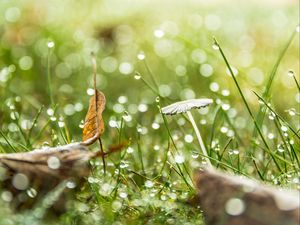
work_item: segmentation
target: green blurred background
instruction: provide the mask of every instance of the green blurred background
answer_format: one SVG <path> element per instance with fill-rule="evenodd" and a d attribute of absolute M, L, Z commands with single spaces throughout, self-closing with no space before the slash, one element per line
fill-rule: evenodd
<path fill-rule="evenodd" d="M 189 207 L 185 204 L 193 190 L 189 190 L 183 179 L 203 165 L 199 147 L 192 128 L 183 114 L 166 118 L 177 150 L 172 146 L 162 116 L 159 112 L 157 99 L 159 95 L 161 107 L 179 100 L 204 97 L 214 99 L 215 103 L 208 108 L 192 111 L 215 166 L 286 187 L 299 188 L 299 175 L 292 152 L 299 154 L 300 142 L 287 126 L 300 130 L 299 112 L 300 94 L 293 76 L 299 81 L 299 34 L 294 32 L 299 23 L 299 2 L 295 0 L 237 1 L 210 1 L 194 0 L 178 1 L 140 0 L 66 1 L 0 0 L 0 152 L 12 151 L 12 146 L 19 151 L 26 151 L 43 146 L 55 146 L 81 140 L 83 121 L 88 108 L 88 101 L 93 92 L 91 52 L 95 53 L 97 60 L 97 87 L 106 95 L 107 103 L 103 114 L 106 130 L 102 137 L 105 148 L 109 145 L 131 139 L 130 146 L 121 153 L 110 156 L 107 161 L 107 176 L 103 175 L 101 160 L 91 162 L 93 169 L 85 187 L 72 201 L 68 201 L 70 207 L 61 224 L 99 224 L 120 224 L 118 220 L 127 224 L 203 224 L 199 209 Z M 213 48 L 213 36 L 217 39 L 225 53 L 254 115 L 259 111 L 260 103 L 253 91 L 262 95 L 269 80 L 271 72 L 282 51 L 293 33 L 294 37 L 280 63 L 267 100 L 271 106 L 286 122 L 274 120 L 274 115 L 268 110 L 261 126 L 263 135 L 269 145 L 266 150 L 261 140 L 254 131 L 253 123 L 219 52 Z M 0 222 L 13 224 L 6 210 L 0 210 Z M 279 163 L 284 171 L 278 170 L 272 161 L 270 152 L 280 158 Z M 52 87 L 54 106 L 50 101 L 49 85 Z M 178 168 L 185 168 L 182 176 L 176 172 L 176 161 Z M 37 218 L 29 216 L 26 223 L 31 224 Z M 263 177 L 259 177 L 258 170 L 263 171 Z M 112 197 L 113 190 L 117 185 L 117 190 Z M 23 217 L 17 217 L 23 225 Z M 51 76 L 50 85 L 46 74 Z M 290 166 L 285 159 L 292 160 Z"/>
<path fill-rule="evenodd" d="M 98 87 L 107 96 L 107 106 L 104 116 L 108 130 L 104 136 L 112 143 L 117 134 L 113 129 L 120 121 L 125 110 L 129 115 L 126 134 L 128 138 L 134 135 L 137 125 L 146 128 L 144 134 L 149 133 L 150 143 L 155 143 L 155 136 L 160 136 L 162 132 L 156 132 L 162 122 L 154 100 L 159 93 L 162 99 L 160 104 L 164 105 L 176 100 L 204 97 L 212 98 L 226 110 L 245 140 L 250 139 L 252 126 L 249 126 L 249 117 L 233 82 L 218 51 L 212 48 L 214 35 L 220 43 L 233 67 L 244 93 L 255 113 L 259 106 L 258 100 L 252 91 L 262 94 L 273 66 L 281 51 L 299 22 L 299 1 L 136 1 L 132 0 L 116 1 L 11 1 L 1 0 L 0 7 L 0 116 L 1 130 L 13 140 L 20 140 L 11 111 L 16 110 L 21 116 L 19 123 L 24 130 L 29 129 L 34 117 L 41 106 L 50 107 L 50 100 L 47 79 L 47 68 L 49 64 L 51 76 L 51 84 L 57 109 L 57 118 L 52 118 L 52 122 L 62 121 L 61 127 L 66 126 L 71 140 L 80 140 L 81 132 L 80 126 L 87 110 L 89 96 L 92 86 L 91 51 L 96 53 L 98 65 Z M 300 97 L 293 78 L 288 75 L 288 70 L 293 70 L 297 78 L 299 71 L 299 37 L 297 34 L 278 68 L 272 90 L 272 102 L 277 110 L 290 122 L 297 125 L 298 117 L 292 117 L 289 113 L 299 106 Z M 206 114 L 205 120 L 197 114 L 197 121 L 209 127 L 203 129 L 206 137 L 213 119 L 215 106 L 207 110 L 200 110 L 200 114 Z M 45 109 L 33 133 L 37 134 L 52 114 Z M 46 129 L 36 142 L 49 141 L 50 129 Z M 154 92 L 136 75 L 136 71 L 154 88 Z M 149 69 L 153 74 L 158 85 L 153 84 Z M 54 145 L 63 142 L 58 140 Z"/>

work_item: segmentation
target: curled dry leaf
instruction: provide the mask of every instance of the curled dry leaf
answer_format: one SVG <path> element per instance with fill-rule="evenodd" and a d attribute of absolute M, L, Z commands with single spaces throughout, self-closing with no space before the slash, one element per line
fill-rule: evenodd
<path fill-rule="evenodd" d="M 89 104 L 89 108 L 86 116 L 83 131 L 83 141 L 88 145 L 94 143 L 101 135 L 104 131 L 104 124 L 102 116 L 102 112 L 104 111 L 106 102 L 105 95 L 101 92 L 97 90 L 96 90 L 94 95 L 90 100 Z"/>

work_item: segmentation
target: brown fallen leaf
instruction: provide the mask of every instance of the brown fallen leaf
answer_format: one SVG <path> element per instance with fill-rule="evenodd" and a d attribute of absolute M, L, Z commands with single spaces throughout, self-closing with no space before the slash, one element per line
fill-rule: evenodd
<path fill-rule="evenodd" d="M 102 158 L 104 174 L 106 174 L 106 166 L 104 157 L 104 153 L 101 138 L 101 134 L 103 134 L 104 130 L 104 124 L 102 116 L 102 112 L 104 111 L 106 102 L 105 95 L 101 92 L 97 90 L 96 85 L 96 78 L 97 70 L 96 72 L 97 67 L 96 60 L 94 53 L 91 54 L 92 58 L 93 73 L 94 83 L 94 96 L 90 99 L 88 112 L 87 112 L 84 125 L 83 132 L 83 141 L 85 145 L 89 145 L 93 144 L 96 140 L 99 140 L 101 152 L 102 152 Z"/>
<path fill-rule="evenodd" d="M 83 141 L 87 143 L 92 143 L 97 140 L 104 131 L 104 124 L 102 116 L 102 112 L 104 111 L 105 107 L 106 100 L 104 94 L 96 89 L 94 96 L 90 98 L 89 104 L 89 108 L 85 118 L 85 121 L 83 131 Z"/>
<path fill-rule="evenodd" d="M 93 71 L 94 85 L 94 93 L 93 97 L 90 98 L 89 104 L 89 108 L 85 118 L 85 121 L 83 131 L 83 140 L 87 146 L 88 145 L 93 144 L 96 140 L 100 138 L 101 135 L 104 131 L 104 124 L 102 116 L 102 112 L 104 111 L 106 102 L 105 95 L 101 92 L 97 90 L 96 85 L 96 73 L 97 75 L 96 68 L 97 70 L 96 59 L 94 53 L 91 54 L 92 58 Z M 102 149 L 102 145 L 100 140 L 100 146 Z"/>

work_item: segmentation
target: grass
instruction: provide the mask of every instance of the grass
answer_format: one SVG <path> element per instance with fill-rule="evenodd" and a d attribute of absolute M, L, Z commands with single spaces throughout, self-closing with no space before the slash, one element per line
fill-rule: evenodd
<path fill-rule="evenodd" d="M 259 180 L 265 183 L 289 189 L 299 189 L 300 150 L 299 117 L 299 44 L 296 40 L 300 36 L 294 30 L 298 18 L 297 9 L 291 3 L 270 7 L 248 3 L 233 8 L 229 5 L 217 4 L 208 6 L 174 3 L 173 10 L 163 10 L 158 16 L 141 3 L 133 3 L 139 10 L 122 5 L 120 15 L 114 3 L 101 4 L 97 2 L 85 5 L 78 3 L 72 9 L 59 1 L 52 3 L 59 8 L 65 8 L 64 12 L 52 12 L 47 3 L 36 4 L 30 1 L 27 5 L 20 3 L 2 3 L 0 25 L 5 28 L 4 35 L 0 36 L 0 142 L 0 153 L 27 151 L 45 146 L 57 146 L 81 140 L 82 124 L 88 107 L 89 89 L 93 84 L 90 52 L 95 51 L 97 63 L 97 88 L 106 95 L 107 103 L 104 113 L 105 131 L 101 139 L 104 150 L 114 144 L 128 142 L 128 148 L 105 159 L 105 171 L 101 159 L 91 160 L 91 175 L 86 177 L 83 186 L 75 192 L 69 192 L 67 199 L 67 212 L 57 217 L 45 221 L 41 218 L 48 207 L 61 198 L 60 194 L 65 188 L 64 182 L 41 200 L 35 209 L 22 212 L 13 212 L 10 208 L 4 190 L 0 189 L 0 224 L 203 224 L 202 210 L 187 203 L 195 193 L 192 173 L 204 165 L 207 159 L 201 152 L 192 125 L 184 114 L 170 118 L 161 114 L 160 108 L 178 100 L 205 97 L 214 99 L 215 103 L 208 108 L 197 110 L 193 114 L 213 167 Z M 22 19 L 12 22 L 7 10 L 15 6 L 20 10 Z M 34 63 L 28 68 L 21 63 L 24 56 L 29 56 Z M 221 26 L 217 29 L 210 27 L 209 18 L 221 22 Z M 34 5 L 43 12 L 43 20 L 34 12 L 30 13 Z M 155 36 L 155 30 L 163 31 L 163 37 Z M 91 151 L 99 150 L 99 143 L 90 147 Z M 49 49 L 49 40 L 53 41 L 54 47 Z M 26 27 L 33 36 L 26 36 Z M 32 22 L 32 16 L 38 18 Z M 239 10 L 245 12 L 241 16 Z M 218 37 L 218 42 L 212 36 Z"/>

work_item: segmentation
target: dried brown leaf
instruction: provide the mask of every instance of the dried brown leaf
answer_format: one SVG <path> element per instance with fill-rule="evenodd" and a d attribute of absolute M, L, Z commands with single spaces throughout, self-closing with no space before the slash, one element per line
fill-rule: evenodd
<path fill-rule="evenodd" d="M 101 92 L 97 90 L 96 91 L 93 97 L 91 97 L 89 104 L 89 108 L 87 113 L 86 116 L 83 131 L 83 141 L 87 143 L 87 144 L 91 144 L 95 142 L 101 135 L 104 131 L 104 124 L 102 116 L 102 112 L 104 111 L 106 102 L 105 95 Z"/>

